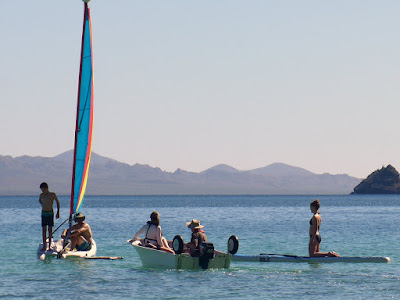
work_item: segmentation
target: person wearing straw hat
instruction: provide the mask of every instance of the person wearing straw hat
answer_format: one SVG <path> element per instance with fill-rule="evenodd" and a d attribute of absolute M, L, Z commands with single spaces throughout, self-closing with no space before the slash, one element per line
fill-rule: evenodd
<path fill-rule="evenodd" d="M 199 256 L 200 254 L 200 247 L 201 243 L 206 242 L 207 242 L 207 237 L 205 233 L 202 229 L 204 226 L 200 224 L 200 220 L 192 219 L 192 221 L 186 223 L 186 226 L 191 229 L 192 233 L 191 238 L 191 242 L 187 243 L 186 245 L 189 249 L 191 255 L 194 256 Z"/>
<path fill-rule="evenodd" d="M 93 245 L 92 232 L 90 226 L 84 222 L 86 216 L 80 212 L 75 215 L 75 220 L 76 224 L 72 226 L 71 231 L 69 237 L 71 241 L 71 248 L 72 250 L 76 249 L 76 251 L 89 251 L 91 248 L 92 243 Z M 66 237 L 68 229 L 65 229 L 62 235 L 62 239 Z"/>

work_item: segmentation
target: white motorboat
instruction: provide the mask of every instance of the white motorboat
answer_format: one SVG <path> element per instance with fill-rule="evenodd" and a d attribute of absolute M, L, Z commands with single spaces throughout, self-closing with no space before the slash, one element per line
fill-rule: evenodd
<path fill-rule="evenodd" d="M 182 253 L 183 249 L 183 239 L 179 236 L 175 236 L 173 241 L 169 242 L 174 250 L 175 254 L 165 251 L 149 247 L 142 246 L 141 240 L 136 240 L 134 241 L 130 240 L 126 241 L 135 248 L 139 256 L 144 267 L 154 268 L 175 269 L 208 269 L 229 268 L 231 263 L 232 254 L 236 252 L 239 246 L 237 238 L 235 236 L 231 236 L 228 242 L 228 254 L 214 249 L 211 243 L 207 243 L 206 249 L 203 250 L 199 257 L 193 257 L 188 253 Z"/>

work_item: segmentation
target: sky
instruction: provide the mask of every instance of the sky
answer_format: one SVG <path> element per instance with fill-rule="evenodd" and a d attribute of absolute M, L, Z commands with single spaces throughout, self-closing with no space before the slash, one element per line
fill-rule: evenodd
<path fill-rule="evenodd" d="M 361 178 L 390 163 L 400 171 L 400 86 L 398 82 L 400 78 L 400 1 L 339 0 L 335 1 L 205 0 L 199 1 L 171 0 L 147 1 L 125 0 L 93 0 L 89 3 L 92 20 L 95 108 L 94 115 L 93 152 L 130 164 L 141 163 L 173 172 L 178 168 L 198 172 L 222 163 L 244 171 L 279 162 L 304 168 L 316 173 L 347 174 Z M 83 13 L 83 2 L 79 0 L 18 0 L 10 1 L 0 0 L 0 142 L 0 155 L 20 156 L 25 155 L 52 157 L 73 148 Z"/>

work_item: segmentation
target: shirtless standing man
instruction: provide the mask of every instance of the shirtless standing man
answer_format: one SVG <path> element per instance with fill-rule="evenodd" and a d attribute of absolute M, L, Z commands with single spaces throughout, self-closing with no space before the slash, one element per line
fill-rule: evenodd
<path fill-rule="evenodd" d="M 78 251 L 87 251 L 91 249 L 93 243 L 91 227 L 88 224 L 84 222 L 85 216 L 80 212 L 75 215 L 75 220 L 76 224 L 72 226 L 71 231 L 69 237 L 71 241 L 71 250 L 75 249 Z M 65 229 L 62 235 L 62 239 L 66 237 L 68 229 Z"/>
<path fill-rule="evenodd" d="M 48 226 L 49 240 L 49 250 L 54 250 L 51 248 L 52 236 L 52 229 L 54 225 L 54 219 L 53 204 L 55 200 L 57 205 L 57 210 L 56 217 L 58 220 L 59 216 L 60 204 L 58 199 L 55 193 L 49 191 L 47 183 L 43 182 L 40 186 L 42 193 L 40 194 L 39 201 L 42 206 L 42 227 L 43 247 L 40 251 L 46 251 L 47 247 L 47 243 L 46 241 L 47 239 L 46 235 L 47 229 Z"/>

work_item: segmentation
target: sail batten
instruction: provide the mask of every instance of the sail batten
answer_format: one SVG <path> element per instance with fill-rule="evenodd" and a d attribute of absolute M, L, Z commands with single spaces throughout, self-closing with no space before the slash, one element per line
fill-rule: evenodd
<path fill-rule="evenodd" d="M 93 67 L 92 44 L 91 30 L 90 11 L 86 2 L 84 5 L 84 16 L 82 36 L 81 57 L 78 92 L 77 111 L 75 138 L 73 170 L 71 192 L 71 197 L 70 214 L 73 215 L 80 211 L 84 198 L 88 175 L 91 156 L 92 140 L 93 108 Z"/>

